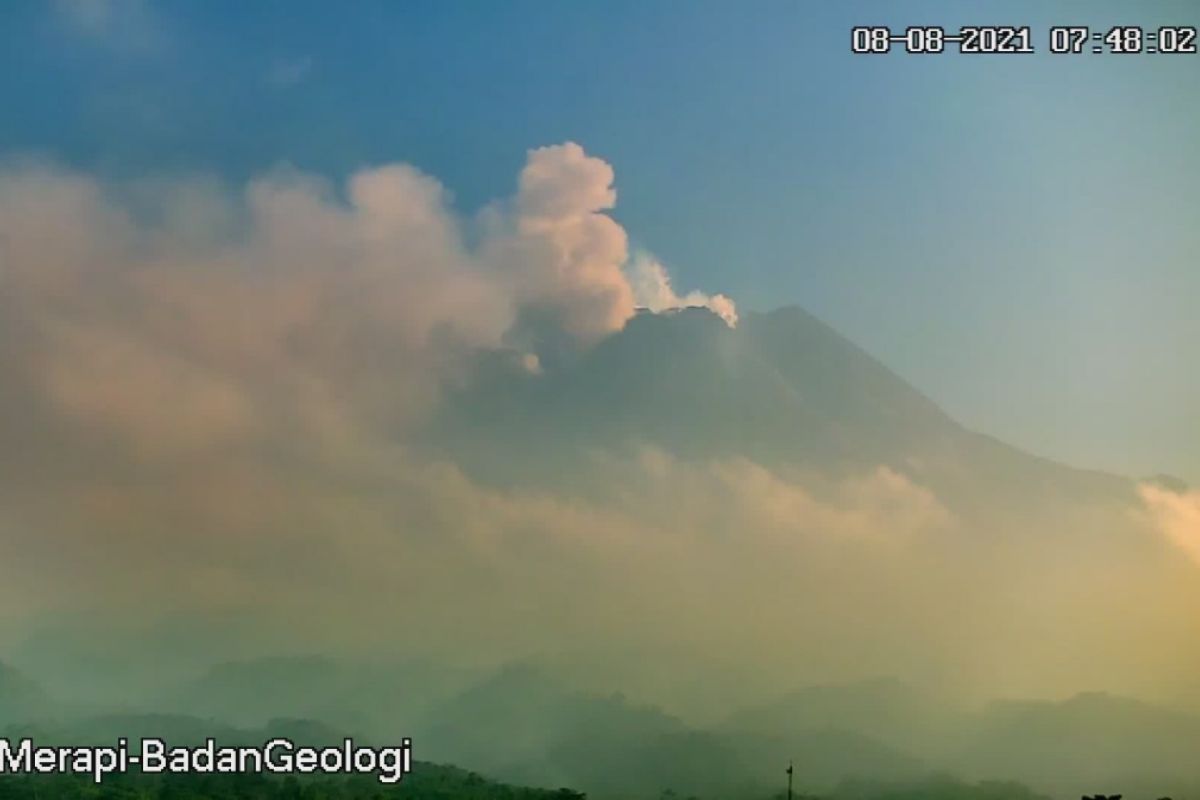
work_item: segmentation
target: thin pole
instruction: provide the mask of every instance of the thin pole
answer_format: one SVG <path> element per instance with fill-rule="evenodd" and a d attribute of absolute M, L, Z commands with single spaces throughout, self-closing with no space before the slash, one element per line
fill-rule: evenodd
<path fill-rule="evenodd" d="M 792 791 L 793 769 L 793 765 L 791 761 L 789 761 L 789 766 L 786 772 L 788 777 L 787 800 L 792 800 Z"/>

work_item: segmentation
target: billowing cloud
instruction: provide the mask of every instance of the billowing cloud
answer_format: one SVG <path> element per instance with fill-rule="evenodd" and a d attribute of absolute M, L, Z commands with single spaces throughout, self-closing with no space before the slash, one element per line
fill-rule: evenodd
<path fill-rule="evenodd" d="M 1175 545 L 1200 565 L 1200 491 L 1177 490 L 1153 483 L 1144 483 L 1139 486 L 1139 493 L 1158 529 Z"/>
<path fill-rule="evenodd" d="M 25 168 L 0 177 L 0 253 L 3 259 L 2 327 L 15 346 L 4 351 L 6 368 L 31 380 L 64 418 L 97 430 L 107 429 L 143 452 L 222 446 L 230 436 L 242 439 L 277 434 L 312 436 L 358 424 L 382 424 L 431 392 L 440 349 L 497 341 L 512 316 L 506 295 L 463 248 L 457 222 L 446 210 L 441 185 L 406 165 L 367 170 L 350 179 L 344 204 L 311 177 L 281 174 L 254 181 L 245 191 L 243 232 L 235 236 L 192 228 L 183 232 L 138 217 L 95 181 L 78 175 Z"/>
<path fill-rule="evenodd" d="M 111 428 L 145 454 L 220 446 L 233 436 L 374 434 L 428 401 L 466 349 L 497 346 L 525 312 L 540 314 L 582 347 L 620 328 L 633 312 L 633 291 L 625 275 L 626 235 L 605 212 L 615 201 L 612 167 L 570 143 L 531 151 L 515 197 L 490 218 L 483 241 L 469 246 L 464 222 L 449 209 L 445 190 L 436 180 L 403 163 L 366 169 L 350 177 L 341 196 L 321 179 L 285 170 L 256 179 L 235 199 L 201 181 L 141 186 L 141 203 L 124 200 L 139 193 L 103 185 L 85 175 L 38 166 L 12 166 L 0 174 L 0 241 L 6 291 L 0 299 L 6 332 L 23 346 L 7 351 L 7 366 L 28 376 L 56 410 L 86 426 Z"/>
<path fill-rule="evenodd" d="M 633 291 L 623 270 L 628 257 L 626 232 L 604 212 L 616 203 L 612 169 L 605 161 L 587 155 L 578 144 L 568 143 L 532 150 L 519 178 L 519 189 L 513 202 L 516 218 L 485 247 L 486 258 L 495 262 L 511 281 L 519 303 L 538 313 L 546 313 L 572 337 L 587 343 L 620 329 L 634 313 Z"/>
<path fill-rule="evenodd" d="M 735 302 L 723 294 L 710 295 L 694 290 L 680 296 L 674 291 L 671 278 L 665 266 L 648 253 L 640 252 L 633 257 L 628 270 L 636 304 L 657 313 L 668 310 L 691 307 L 701 307 L 709 309 L 718 315 L 731 327 L 736 326 L 738 318 Z"/>

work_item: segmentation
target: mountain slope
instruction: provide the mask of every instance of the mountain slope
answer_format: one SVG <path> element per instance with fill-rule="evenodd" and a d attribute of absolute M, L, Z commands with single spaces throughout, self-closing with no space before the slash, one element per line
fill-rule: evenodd
<path fill-rule="evenodd" d="M 704 308 L 661 314 L 641 313 L 585 354 L 536 374 L 520 367 L 518 359 L 494 352 L 483 359 L 468 385 L 451 396 L 429 442 L 487 480 L 552 485 L 563 480 L 566 466 L 578 474 L 590 449 L 652 444 L 686 458 L 746 457 L 769 466 L 815 467 L 830 473 L 855 473 L 885 465 L 941 492 L 962 508 L 1009 506 L 1015 498 L 1038 501 L 1107 499 L 1127 503 L 1134 499 L 1132 482 L 1115 476 L 1070 468 L 1023 452 L 963 428 L 917 390 L 837 332 L 799 308 L 785 308 L 770 313 L 745 315 L 735 330 Z"/>

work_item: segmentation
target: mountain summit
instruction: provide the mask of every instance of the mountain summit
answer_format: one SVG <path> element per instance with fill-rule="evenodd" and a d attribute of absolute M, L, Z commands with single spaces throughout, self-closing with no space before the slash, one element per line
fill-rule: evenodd
<path fill-rule="evenodd" d="M 520 360 L 495 353 L 484 359 L 468 387 L 452 395 L 437 427 L 437 442 L 468 468 L 498 482 L 517 479 L 536 462 L 549 470 L 530 478 L 552 481 L 565 465 L 577 466 L 581 453 L 633 444 L 658 447 L 684 458 L 744 457 L 772 467 L 800 467 L 843 475 L 885 466 L 967 504 L 1051 496 L 1132 498 L 1132 483 L 1117 477 L 1070 468 L 1023 452 L 961 426 L 922 393 L 829 326 L 798 307 L 787 307 L 768 313 L 746 313 L 735 329 L 707 309 L 693 308 L 664 313 L 641 312 L 616 333 L 583 354 L 540 372 L 521 367 Z"/>

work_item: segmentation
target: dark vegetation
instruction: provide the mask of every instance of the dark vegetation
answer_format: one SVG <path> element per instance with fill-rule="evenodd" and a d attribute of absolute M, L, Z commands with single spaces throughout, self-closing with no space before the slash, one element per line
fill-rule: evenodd
<path fill-rule="evenodd" d="M 305 778 L 290 776 L 281 778 L 254 774 L 220 775 L 151 775 L 132 774 L 111 776 L 98 786 L 84 776 L 0 776 L 0 800 L 84 799 L 111 800 L 338 800 L 344 798 L 404 798 L 412 800 L 578 800 L 584 796 L 568 789 L 552 790 L 516 787 L 488 780 L 475 773 L 454 768 L 429 764 L 418 764 L 401 783 L 393 786 L 381 785 L 373 776 L 348 776 Z"/>
<path fill-rule="evenodd" d="M 488 780 L 477 774 L 450 767 L 421 764 L 397 786 L 382 786 L 369 776 L 303 779 L 294 777 L 279 778 L 256 775 L 232 775 L 114 776 L 97 786 L 88 779 L 74 776 L 0 776 L 0 800 L 41 800 L 45 798 L 113 800 L 336 800 L 347 798 L 405 798 L 409 800 L 584 800 L 585 794 L 569 789 L 540 789 L 517 787 Z M 1047 800 L 1019 784 L 992 782 L 969 784 L 941 776 L 920 781 L 898 784 L 847 782 L 825 796 L 795 795 L 796 800 Z M 728 798 L 732 800 L 782 800 L 785 794 L 718 795 L 684 795 L 667 788 L 658 795 L 659 800 L 676 800 Z"/>

